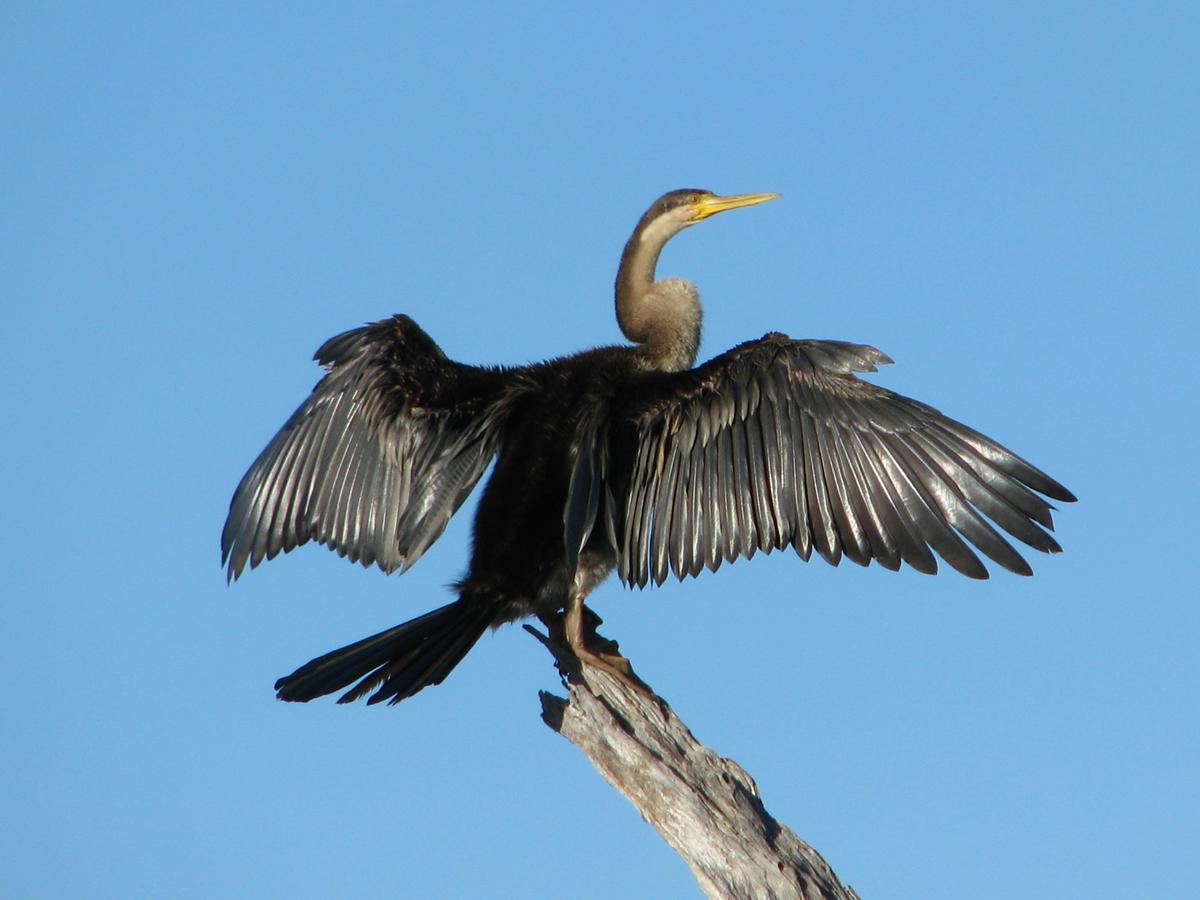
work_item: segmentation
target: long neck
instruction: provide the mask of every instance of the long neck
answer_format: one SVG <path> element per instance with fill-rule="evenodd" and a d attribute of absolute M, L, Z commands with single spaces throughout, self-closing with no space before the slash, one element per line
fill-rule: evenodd
<path fill-rule="evenodd" d="M 700 341 L 702 314 L 697 291 L 690 283 L 679 279 L 655 280 L 655 268 L 661 252 L 666 243 L 682 226 L 660 217 L 639 224 L 624 249 L 615 285 L 616 313 L 619 325 L 626 338 L 640 345 L 648 366 L 658 370 L 675 371 L 689 368 L 694 364 Z"/>

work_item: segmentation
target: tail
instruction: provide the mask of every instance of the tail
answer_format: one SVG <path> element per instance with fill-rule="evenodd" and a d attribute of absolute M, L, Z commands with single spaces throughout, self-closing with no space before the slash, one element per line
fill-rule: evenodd
<path fill-rule="evenodd" d="M 491 622 L 494 611 L 486 604 L 461 600 L 315 659 L 275 683 L 278 698 L 287 701 L 308 701 L 341 689 L 359 679 L 358 684 L 339 699 L 339 703 L 352 702 L 375 690 L 367 703 L 372 704 L 385 700 L 393 704 L 414 695 L 426 686 L 440 684 L 478 640 Z"/>

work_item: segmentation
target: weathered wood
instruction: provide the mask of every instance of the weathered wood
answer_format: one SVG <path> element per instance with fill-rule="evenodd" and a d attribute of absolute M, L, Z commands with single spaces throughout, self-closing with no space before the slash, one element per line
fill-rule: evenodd
<path fill-rule="evenodd" d="M 698 743 L 666 702 L 646 688 L 645 691 L 597 666 L 581 665 L 573 658 L 569 667 L 562 665 L 562 653 L 538 635 L 560 659 L 560 667 L 571 670 L 566 678 L 569 698 L 541 692 L 542 716 L 548 726 L 579 747 L 612 786 L 619 790 L 687 863 L 706 896 L 723 900 L 859 900 L 852 888 L 844 887 L 824 859 L 789 829 L 766 813 L 754 780 L 737 764 Z"/>

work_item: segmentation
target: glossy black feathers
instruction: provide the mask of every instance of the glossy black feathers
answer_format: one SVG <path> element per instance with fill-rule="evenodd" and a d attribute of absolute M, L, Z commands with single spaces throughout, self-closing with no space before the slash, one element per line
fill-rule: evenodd
<path fill-rule="evenodd" d="M 756 552 L 790 545 L 806 560 L 813 550 L 835 566 L 843 556 L 863 566 L 873 560 L 894 571 L 904 562 L 921 572 L 937 572 L 935 554 L 969 577 L 984 578 L 988 573 L 970 545 L 1011 572 L 1030 574 L 1027 563 L 987 520 L 1035 549 L 1055 553 L 1060 547 L 1044 529 L 1052 528 L 1051 507 L 1036 492 L 1064 502 L 1075 499 L 1062 485 L 997 443 L 926 406 L 858 379 L 854 374 L 891 361 L 873 347 L 830 341 L 795 341 L 773 334 L 740 346 L 692 371 L 652 374 L 611 404 L 605 436 L 594 423 L 574 470 L 590 498 L 582 503 L 573 487 L 567 509 L 594 509 L 595 480 L 606 483 L 606 527 L 615 537 L 619 576 L 628 584 L 662 583 L 670 574 L 682 578 Z M 573 533 L 568 519 L 568 546 L 576 546 L 581 535 Z"/>
<path fill-rule="evenodd" d="M 222 559 L 232 580 L 244 570 L 313 539 L 356 561 L 391 571 L 411 565 L 442 532 L 495 454 L 507 375 L 501 371 L 465 366 L 448 360 L 432 340 L 405 315 L 334 336 L 318 350 L 315 358 L 331 370 L 276 435 L 243 478 L 234 495 L 222 536 Z"/>
<path fill-rule="evenodd" d="M 307 701 L 341 689 L 356 681 L 356 685 L 339 699 L 339 703 L 352 702 L 370 694 L 368 704 L 384 701 L 394 704 L 418 692 L 424 687 L 440 683 L 474 645 L 492 620 L 488 604 L 474 604 L 460 600 L 441 608 L 313 660 L 290 675 L 278 680 L 275 686 L 279 699 L 290 701 Z"/>

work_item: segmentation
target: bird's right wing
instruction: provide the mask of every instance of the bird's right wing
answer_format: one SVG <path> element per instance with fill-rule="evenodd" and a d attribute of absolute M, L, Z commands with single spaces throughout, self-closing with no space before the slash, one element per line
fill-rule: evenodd
<path fill-rule="evenodd" d="M 450 360 L 408 316 L 398 316 L 334 336 L 317 351 L 315 359 L 330 370 L 255 461 L 235 491 L 222 535 L 222 560 L 232 581 L 250 567 L 313 539 L 366 566 L 374 563 L 386 572 L 409 567 L 437 539 L 496 453 L 511 381 L 504 370 L 466 366 Z"/>

